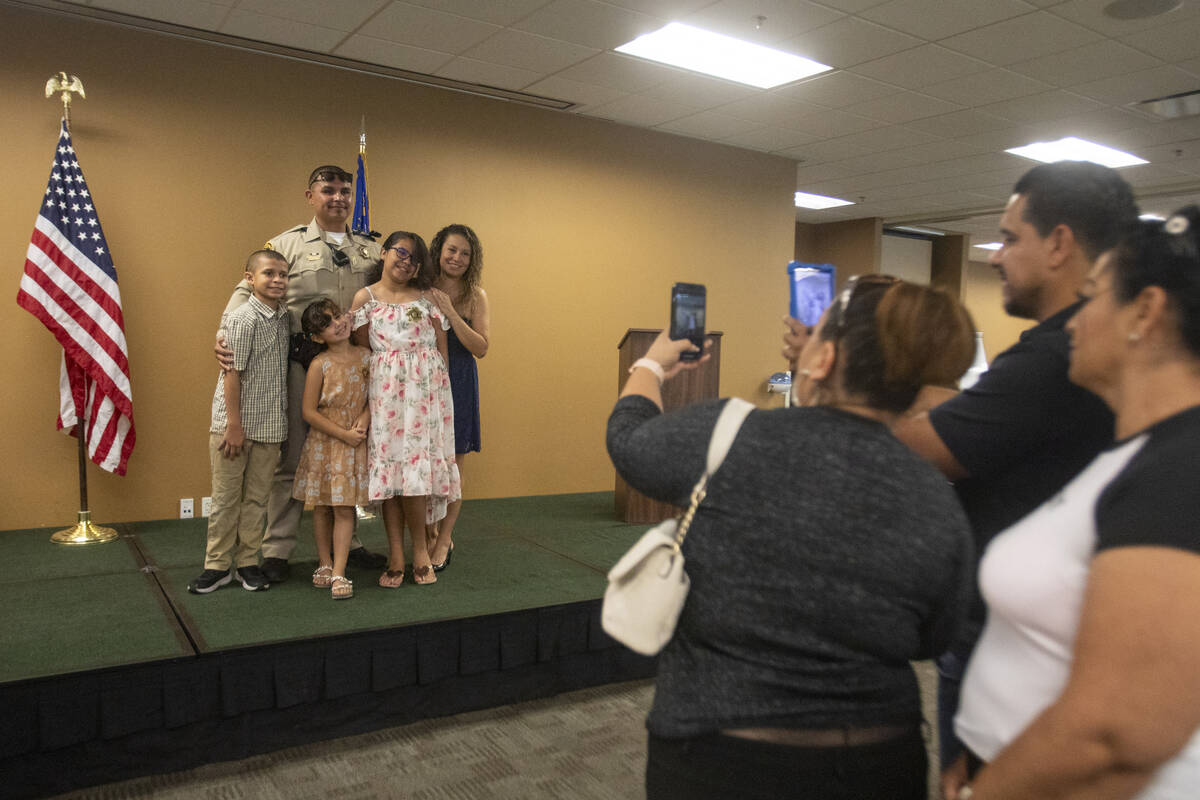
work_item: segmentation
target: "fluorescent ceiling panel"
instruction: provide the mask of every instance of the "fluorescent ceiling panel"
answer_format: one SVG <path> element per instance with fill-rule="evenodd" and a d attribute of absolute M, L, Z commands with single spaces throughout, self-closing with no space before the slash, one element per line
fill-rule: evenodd
<path fill-rule="evenodd" d="M 1000 242 L 992 242 L 978 245 L 974 245 L 973 247 L 986 250 L 998 250 L 1004 245 Z"/>
<path fill-rule="evenodd" d="M 855 204 L 853 202 L 831 197 L 797 191 L 795 194 L 794 202 L 796 207 L 819 210 Z"/>
<path fill-rule="evenodd" d="M 655 32 L 644 35 L 614 49 L 619 52 L 765 89 L 788 83 L 833 69 L 827 65 L 805 58 L 679 23 L 673 22 Z"/>
<path fill-rule="evenodd" d="M 1022 157 L 1047 163 L 1068 160 L 1092 162 L 1114 168 L 1150 163 L 1145 160 L 1131 154 L 1075 137 L 1067 137 L 1053 142 L 1036 142 L 1022 147 L 1012 148 L 1004 151 Z"/>

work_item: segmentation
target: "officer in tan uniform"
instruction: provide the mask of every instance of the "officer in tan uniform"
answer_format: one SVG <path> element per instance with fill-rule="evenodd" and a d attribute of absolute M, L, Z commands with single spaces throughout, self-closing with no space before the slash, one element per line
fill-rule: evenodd
<path fill-rule="evenodd" d="M 281 233 L 263 246 L 281 253 L 290 265 L 288 289 L 285 302 L 290 315 L 293 342 L 301 330 L 300 317 L 305 308 L 315 300 L 329 298 L 348 310 L 356 292 L 365 286 L 369 275 L 381 258 L 380 245 L 367 236 L 351 232 L 347 224 L 353 204 L 352 175 L 336 165 L 324 165 L 312 171 L 305 196 L 316 215 L 309 223 Z M 288 436 L 268 500 L 266 532 L 262 544 L 264 573 L 272 584 L 288 578 L 288 560 L 295 546 L 304 502 L 292 498 L 294 476 L 308 428 L 302 417 L 302 401 L 307 370 L 300 362 L 289 361 L 288 386 Z M 368 552 L 354 536 L 348 562 L 355 567 L 379 569 L 387 565 L 387 556 Z M 225 310 L 225 314 L 247 301 L 251 291 L 245 280 L 237 285 Z M 231 353 L 223 347 L 223 337 L 219 337 L 217 356 L 223 367 L 231 366 Z"/>

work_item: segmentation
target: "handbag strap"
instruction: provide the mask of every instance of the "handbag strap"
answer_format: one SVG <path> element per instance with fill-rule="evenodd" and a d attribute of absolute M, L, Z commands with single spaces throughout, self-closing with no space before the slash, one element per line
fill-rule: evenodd
<path fill-rule="evenodd" d="M 740 398 L 734 397 L 728 400 L 722 410 L 714 427 L 707 452 L 706 469 L 694 487 L 691 495 L 689 507 L 680 519 L 675 538 L 675 551 L 679 550 L 686 535 L 698 507 L 706 495 L 708 481 L 722 464 L 745 419 L 756 408 L 753 404 Z"/>

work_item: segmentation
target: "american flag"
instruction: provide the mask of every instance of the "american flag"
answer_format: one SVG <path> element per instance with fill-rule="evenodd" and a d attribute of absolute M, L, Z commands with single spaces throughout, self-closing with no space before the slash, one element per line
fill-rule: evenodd
<path fill-rule="evenodd" d="M 65 122 L 62 126 L 46 192 L 29 245 L 16 302 L 39 319 L 51 331 L 63 349 L 58 427 L 84 437 L 90 459 L 103 469 L 123 476 L 135 442 L 128 356 L 117 274 Z M 70 430 L 82 419 L 84 432 Z"/>

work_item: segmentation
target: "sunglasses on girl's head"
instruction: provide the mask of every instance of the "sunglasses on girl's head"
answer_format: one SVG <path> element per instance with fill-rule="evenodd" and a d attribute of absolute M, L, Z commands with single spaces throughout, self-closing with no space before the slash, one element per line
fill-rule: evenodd
<path fill-rule="evenodd" d="M 831 309 L 827 324 L 831 319 L 835 326 L 834 330 L 838 339 L 844 334 L 846 325 L 846 313 L 853 299 L 856 290 L 860 285 L 877 286 L 888 286 L 898 283 L 900 279 L 889 275 L 875 274 L 851 275 Z"/>

